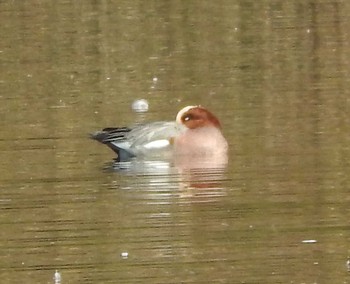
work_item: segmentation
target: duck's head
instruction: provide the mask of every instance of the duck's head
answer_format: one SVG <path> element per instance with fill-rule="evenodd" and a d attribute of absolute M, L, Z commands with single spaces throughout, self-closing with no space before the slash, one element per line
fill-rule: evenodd
<path fill-rule="evenodd" d="M 201 106 L 187 106 L 185 107 L 179 111 L 176 117 L 176 122 L 185 126 L 190 129 L 194 129 L 202 127 L 214 127 L 220 129 L 221 125 L 217 117 L 205 108 Z"/>

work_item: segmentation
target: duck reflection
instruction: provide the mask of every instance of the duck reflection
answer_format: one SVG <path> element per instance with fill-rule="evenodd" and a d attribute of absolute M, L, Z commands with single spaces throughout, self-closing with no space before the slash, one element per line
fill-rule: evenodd
<path fill-rule="evenodd" d="M 128 183 L 127 188 L 131 185 L 136 187 L 141 186 L 145 189 L 149 187 L 150 191 L 154 193 L 154 189 L 164 190 L 177 188 L 177 191 L 172 193 L 184 198 L 194 197 L 199 198 L 207 198 L 217 196 L 222 196 L 224 193 L 223 186 L 223 182 L 226 178 L 226 170 L 228 162 L 228 158 L 226 153 L 218 155 L 202 156 L 203 157 L 195 156 L 191 157 L 187 156 L 179 156 L 169 160 L 143 160 L 137 159 L 124 162 L 114 162 L 106 168 L 120 174 L 132 177 L 137 177 L 138 185 L 134 179 Z"/>

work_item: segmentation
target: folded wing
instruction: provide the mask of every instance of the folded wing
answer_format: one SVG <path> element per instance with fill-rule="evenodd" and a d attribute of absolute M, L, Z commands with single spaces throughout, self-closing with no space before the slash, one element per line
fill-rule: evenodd
<path fill-rule="evenodd" d="M 96 132 L 91 135 L 91 138 L 105 144 L 118 154 L 117 161 L 124 161 L 136 156 L 149 156 L 169 150 L 172 147 L 175 136 L 176 137 L 185 131 L 185 127 L 174 122 L 155 122 L 141 125 L 131 128 L 126 127 L 106 128 L 101 131 Z"/>

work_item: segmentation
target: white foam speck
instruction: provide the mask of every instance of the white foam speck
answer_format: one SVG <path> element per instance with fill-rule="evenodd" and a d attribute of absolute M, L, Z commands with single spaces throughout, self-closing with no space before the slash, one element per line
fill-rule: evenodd
<path fill-rule="evenodd" d="M 149 106 L 148 101 L 144 99 L 137 99 L 139 100 L 135 100 L 132 104 L 132 110 L 136 112 L 147 112 L 149 108 Z"/>
<path fill-rule="evenodd" d="M 54 282 L 56 284 L 60 284 L 61 282 L 61 275 L 59 271 L 58 273 L 57 269 L 54 274 L 54 278 L 53 276 Z"/>
<path fill-rule="evenodd" d="M 317 240 L 311 239 L 307 240 L 303 240 L 302 243 L 317 243 Z"/>

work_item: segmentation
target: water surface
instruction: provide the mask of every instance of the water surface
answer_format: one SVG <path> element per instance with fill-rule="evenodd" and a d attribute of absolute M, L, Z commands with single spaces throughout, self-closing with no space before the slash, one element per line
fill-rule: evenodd
<path fill-rule="evenodd" d="M 0 22 L 2 29 L 0 48 L 1 75 L 0 112 L 1 117 L 0 204 L 0 277 L 4 283 L 230 283 L 350 283 L 346 262 L 350 256 L 349 136 L 349 22 L 350 4 L 345 1 L 223 1 L 217 2 L 179 1 L 86 1 L 79 3 L 67 0 L 53 3 L 42 1 L 5 1 L 0 4 Z M 161 162 L 123 170 L 110 170 L 113 153 L 106 147 L 88 139 L 88 133 L 107 126 L 124 126 L 143 121 L 172 120 L 183 105 L 207 105 L 221 120 L 225 135 L 230 145 L 229 162 L 226 168 L 185 169 Z M 130 106 L 138 98 L 148 99 L 150 111 L 141 115 L 133 113 Z M 61 274 L 61 281 L 52 279 L 56 270 Z"/>

